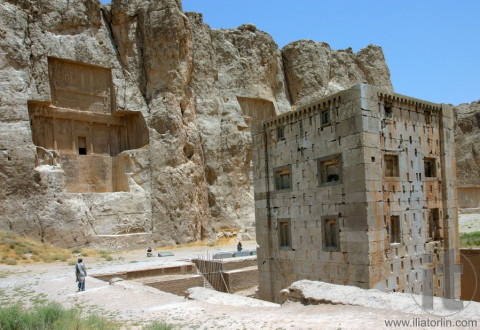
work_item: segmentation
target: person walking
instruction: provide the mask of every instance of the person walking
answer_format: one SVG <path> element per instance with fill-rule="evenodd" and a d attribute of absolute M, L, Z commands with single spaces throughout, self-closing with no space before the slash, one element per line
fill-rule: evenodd
<path fill-rule="evenodd" d="M 76 276 L 76 280 L 78 283 L 78 291 L 85 291 L 85 279 L 87 275 L 86 268 L 83 262 L 82 258 L 79 258 L 75 268 Z"/>

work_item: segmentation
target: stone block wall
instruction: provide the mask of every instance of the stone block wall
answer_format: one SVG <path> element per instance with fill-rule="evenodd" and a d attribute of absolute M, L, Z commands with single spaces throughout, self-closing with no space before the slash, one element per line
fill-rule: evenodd
<path fill-rule="evenodd" d="M 265 122 L 253 127 L 255 202 L 259 274 L 259 297 L 280 303 L 279 291 L 298 279 L 306 279 L 392 291 L 422 291 L 421 277 L 424 268 L 434 269 L 437 263 L 442 262 L 444 248 L 459 251 L 455 233 L 457 229 L 455 168 L 452 113 L 450 107 L 422 101 L 395 94 L 386 94 L 374 87 L 361 84 Z M 447 286 L 458 287 L 459 282 L 434 273 L 434 292 L 440 295 L 444 280 Z"/>
<path fill-rule="evenodd" d="M 253 257 L 244 257 L 237 259 L 238 258 L 228 259 L 224 260 L 222 268 L 223 271 L 228 271 L 255 266 L 257 265 L 257 260 L 256 256 L 251 256 Z"/>
<path fill-rule="evenodd" d="M 149 286 L 157 289 L 163 291 L 178 295 L 183 296 L 185 295 L 187 290 L 193 287 L 203 287 L 204 283 L 203 277 L 199 275 L 194 275 L 190 276 L 184 276 L 180 278 L 162 280 L 151 282 L 144 283 Z"/>
<path fill-rule="evenodd" d="M 259 276 L 259 298 L 279 302 L 279 291 L 294 281 L 306 278 L 314 280 L 368 287 L 368 241 L 366 233 L 366 203 L 362 141 L 362 115 L 360 101 L 359 88 L 333 95 L 296 111 L 278 117 L 254 128 L 254 172 L 257 231 Z"/>
<path fill-rule="evenodd" d="M 144 278 L 155 277 L 160 277 L 170 275 L 193 275 L 197 273 L 196 267 L 193 263 L 181 265 L 156 268 L 135 270 L 127 271 L 123 272 L 109 273 L 102 273 L 91 275 L 100 280 L 105 281 L 109 281 L 114 278 L 120 278 L 126 280 L 132 280 Z"/>
<path fill-rule="evenodd" d="M 369 165 L 367 188 L 369 204 L 369 225 L 371 269 L 370 286 L 385 291 L 422 292 L 424 269 L 429 269 L 433 274 L 433 294 L 442 295 L 445 277 L 436 272 L 437 263 L 443 263 L 444 249 L 451 247 L 458 250 L 454 228 L 457 222 L 455 193 L 456 189 L 452 114 L 449 106 L 436 104 L 396 94 L 385 94 L 373 88 L 366 88 L 362 96 L 366 106 L 363 110 L 365 121 L 375 125 L 365 125 L 365 163 Z M 398 239 L 393 237 L 398 229 Z"/>
<path fill-rule="evenodd" d="M 258 286 L 258 270 L 257 266 L 251 266 L 251 267 L 239 269 L 238 270 L 226 271 L 223 272 L 224 279 L 229 293 L 234 293 L 246 289 Z"/>

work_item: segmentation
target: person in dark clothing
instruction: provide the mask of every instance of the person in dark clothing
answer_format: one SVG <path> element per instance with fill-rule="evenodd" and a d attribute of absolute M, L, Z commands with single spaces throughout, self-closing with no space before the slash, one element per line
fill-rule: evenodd
<path fill-rule="evenodd" d="M 237 251 L 240 251 L 238 252 L 242 251 L 242 245 L 240 241 L 237 245 Z"/>
<path fill-rule="evenodd" d="M 86 268 L 81 257 L 80 259 L 79 257 L 78 262 L 75 267 L 76 279 L 76 280 L 78 283 L 78 291 L 85 291 L 85 279 L 87 275 Z"/>

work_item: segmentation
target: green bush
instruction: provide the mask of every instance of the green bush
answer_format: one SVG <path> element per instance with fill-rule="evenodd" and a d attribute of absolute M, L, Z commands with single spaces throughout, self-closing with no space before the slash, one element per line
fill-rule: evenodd
<path fill-rule="evenodd" d="M 51 302 L 45 305 L 41 305 L 35 308 L 34 315 L 36 314 L 36 317 L 39 322 L 43 324 L 54 324 L 59 318 L 64 317 L 65 311 L 60 304 Z"/>
<path fill-rule="evenodd" d="M 100 316 L 96 315 L 91 315 L 83 318 L 77 310 L 65 310 L 59 303 L 51 302 L 44 305 L 39 305 L 27 311 L 18 305 L 6 308 L 0 308 L 0 330 L 21 330 L 25 329 L 32 330 L 39 330 L 50 329 L 54 330 L 67 329 L 87 329 L 91 330 L 102 329 L 107 330 L 120 328 L 119 324 L 111 322 Z"/>
<path fill-rule="evenodd" d="M 0 309 L 0 329 L 5 329 L 6 330 L 13 329 L 11 330 L 17 329 L 26 328 L 26 323 L 28 322 L 22 313 L 21 309 L 18 305 L 7 308 Z"/>
<path fill-rule="evenodd" d="M 45 261 L 47 262 L 62 261 L 67 261 L 70 256 L 70 254 L 69 253 L 65 253 L 62 251 L 58 252 L 53 252 L 49 254 Z"/>
<path fill-rule="evenodd" d="M 462 233 L 459 235 L 460 245 L 461 248 L 474 247 L 480 247 L 480 232 L 473 232 L 469 233 Z"/>
<path fill-rule="evenodd" d="M 106 259 L 112 256 L 109 254 L 112 254 L 108 251 L 100 250 L 102 251 L 99 251 L 100 258 L 101 257 Z"/>
<path fill-rule="evenodd" d="M 0 329 L 11 330 L 32 329 L 52 329 L 55 323 L 62 315 L 64 311 L 60 305 L 56 303 L 50 303 L 43 306 L 39 306 L 35 308 L 30 312 L 27 312 L 18 305 L 7 308 L 0 309 Z"/>

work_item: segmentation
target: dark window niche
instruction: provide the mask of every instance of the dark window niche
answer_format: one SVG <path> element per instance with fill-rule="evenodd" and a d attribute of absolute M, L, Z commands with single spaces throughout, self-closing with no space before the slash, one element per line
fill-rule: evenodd
<path fill-rule="evenodd" d="M 331 121 L 330 116 L 330 111 L 328 110 L 323 110 L 321 113 L 321 124 L 324 125 L 329 125 Z"/>
<path fill-rule="evenodd" d="M 385 106 L 384 104 L 385 117 L 387 118 L 391 118 L 393 114 L 393 110 L 391 105 L 386 104 Z"/>
<path fill-rule="evenodd" d="M 338 221 L 338 217 L 334 216 L 326 216 L 322 218 L 322 230 L 323 234 L 322 236 L 323 240 L 322 244 L 323 248 L 323 251 L 340 251 L 340 242 Z"/>
<path fill-rule="evenodd" d="M 281 127 L 277 127 L 277 140 L 284 140 L 285 138 L 285 134 L 284 136 L 285 130 L 283 126 L 279 126 Z"/>
<path fill-rule="evenodd" d="M 385 177 L 399 177 L 399 173 L 398 156 L 396 155 L 384 155 L 384 173 Z"/>
<path fill-rule="evenodd" d="M 288 219 L 283 219 L 278 221 L 279 233 L 279 244 L 281 249 L 291 249 L 291 231 L 290 220 Z"/>
<path fill-rule="evenodd" d="M 289 190 L 291 187 L 291 179 L 290 166 L 286 167 L 284 167 L 276 169 L 274 173 L 275 179 L 275 190 L 279 191 L 280 190 Z"/>
<path fill-rule="evenodd" d="M 387 225 L 387 229 L 389 241 L 390 244 L 397 244 L 401 243 L 401 237 L 400 220 L 399 216 L 391 216 L 390 219 L 389 223 Z"/>
<path fill-rule="evenodd" d="M 428 222 L 428 241 L 437 241 L 441 240 L 441 234 L 440 217 L 440 213 L 438 208 L 432 208 L 434 209 L 430 209 Z"/>
<path fill-rule="evenodd" d="M 78 137 L 78 154 L 81 155 L 87 155 L 87 149 L 86 145 L 87 145 L 86 141 L 86 137 Z"/>
<path fill-rule="evenodd" d="M 424 158 L 424 176 L 427 178 L 432 178 L 437 176 L 436 173 L 436 167 L 435 165 L 436 163 L 434 158 Z"/>
<path fill-rule="evenodd" d="M 326 157 L 318 159 L 318 169 L 319 179 L 320 185 L 328 185 L 337 184 L 342 182 L 342 167 L 341 154 L 337 154 L 335 155 Z"/>

